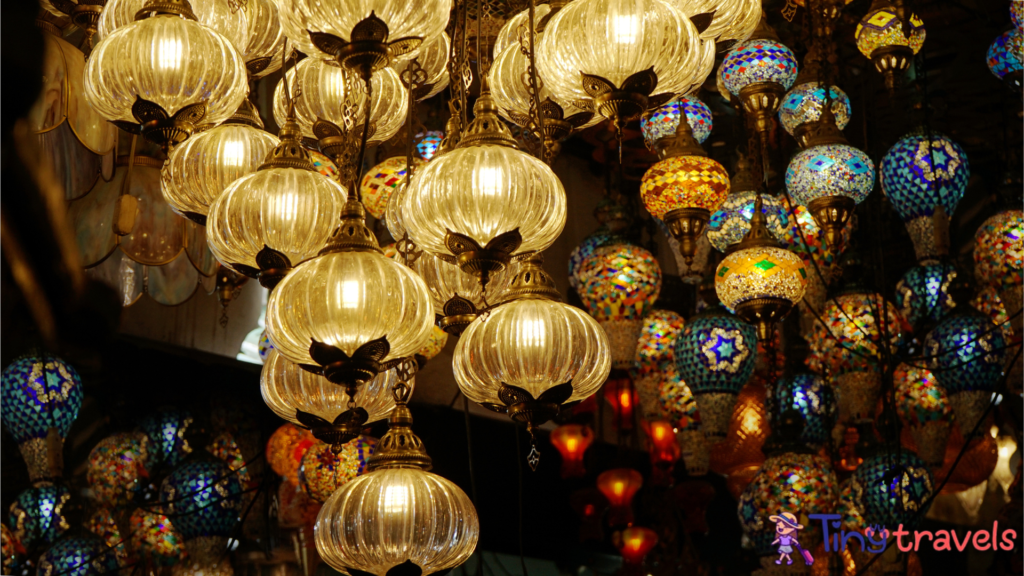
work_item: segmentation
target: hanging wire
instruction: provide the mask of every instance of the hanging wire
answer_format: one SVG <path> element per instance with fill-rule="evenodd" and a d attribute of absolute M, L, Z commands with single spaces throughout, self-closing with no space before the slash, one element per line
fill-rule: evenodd
<path fill-rule="evenodd" d="M 524 553 L 523 536 L 524 520 L 523 522 L 524 510 L 524 487 L 523 460 L 521 447 L 519 426 L 513 426 L 516 442 L 516 457 L 518 472 L 518 544 L 520 561 L 523 571 L 523 576 L 528 576 Z"/>

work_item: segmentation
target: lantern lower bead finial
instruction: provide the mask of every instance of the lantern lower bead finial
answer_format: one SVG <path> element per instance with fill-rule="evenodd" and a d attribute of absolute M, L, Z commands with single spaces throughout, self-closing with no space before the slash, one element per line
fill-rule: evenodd
<path fill-rule="evenodd" d="M 696 253 L 698 239 L 703 235 L 707 224 L 710 218 L 710 211 L 703 208 L 687 207 L 670 211 L 665 216 L 665 221 L 674 237 L 678 240 L 680 245 L 679 252 L 688 265 L 691 264 Z"/>
<path fill-rule="evenodd" d="M 913 51 L 909 46 L 899 45 L 882 46 L 872 52 L 871 59 L 879 73 L 883 75 L 888 92 L 892 95 L 901 86 L 903 73 L 907 70 L 914 55 Z"/>
<path fill-rule="evenodd" d="M 834 253 L 838 253 L 842 240 L 842 234 L 852 215 L 855 204 L 854 200 L 846 196 L 825 196 L 811 201 L 807 206 L 815 221 L 820 226 L 828 248 Z"/>
<path fill-rule="evenodd" d="M 748 300 L 736 305 L 735 310 L 737 315 L 756 328 L 758 340 L 764 342 L 770 341 L 777 323 L 789 313 L 793 306 L 792 302 L 783 298 L 764 297 Z"/>

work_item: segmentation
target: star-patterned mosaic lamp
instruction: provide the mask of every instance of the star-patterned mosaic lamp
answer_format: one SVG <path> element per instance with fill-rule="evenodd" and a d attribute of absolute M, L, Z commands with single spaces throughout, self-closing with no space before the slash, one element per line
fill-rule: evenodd
<path fill-rule="evenodd" d="M 676 342 L 675 358 L 679 373 L 695 395 L 705 435 L 713 440 L 725 438 L 737 394 L 753 373 L 755 363 L 757 335 L 755 328 L 720 307 L 708 310 L 691 319 L 680 338 Z"/>
<path fill-rule="evenodd" d="M 164 481 L 160 490 L 160 499 L 165 513 L 174 519 L 174 526 L 182 537 L 189 556 L 195 561 L 207 566 L 216 564 L 221 558 L 227 546 L 228 537 L 232 535 L 242 506 L 242 487 L 238 477 L 225 463 L 216 459 L 190 461 L 175 469 Z"/>
<path fill-rule="evenodd" d="M 949 253 L 949 220 L 965 193 L 970 174 L 967 156 L 961 147 L 947 137 L 934 133 L 930 135 L 918 132 L 909 134 L 896 143 L 886 154 L 880 165 L 882 190 L 892 203 L 910 233 L 918 259 L 942 257 Z"/>
<path fill-rule="evenodd" d="M 783 377 L 775 386 L 773 394 L 768 400 L 771 406 L 769 410 L 770 421 L 773 429 L 778 426 L 782 414 L 789 410 L 795 410 L 804 418 L 804 425 L 799 438 L 800 442 L 816 452 L 830 441 L 832 429 L 838 415 L 838 408 L 834 391 L 816 374 L 804 372 Z"/>
<path fill-rule="evenodd" d="M 868 196 L 874 186 L 875 174 L 873 162 L 867 154 L 850 145 L 837 127 L 831 108 L 823 109 L 817 125 L 809 129 L 805 137 L 806 148 L 793 157 L 786 171 L 785 180 L 786 186 L 794 201 L 806 207 L 822 230 L 829 248 L 834 252 L 838 252 L 842 237 L 842 233 L 852 215 L 854 207 Z"/>
<path fill-rule="evenodd" d="M 188 412 L 174 408 L 164 408 L 145 416 L 140 422 L 139 429 L 145 433 L 148 439 L 148 457 L 146 462 L 147 470 L 150 474 L 155 474 L 162 470 L 169 471 L 181 464 L 192 449 L 185 437 L 186 432 L 194 419 Z"/>
<path fill-rule="evenodd" d="M 18 494 L 9 508 L 8 522 L 14 535 L 23 546 L 30 550 L 37 546 L 45 546 L 54 542 L 71 527 L 65 517 L 64 507 L 72 497 L 66 486 L 41 481 Z"/>
<path fill-rule="evenodd" d="M 902 81 L 902 76 L 909 67 L 911 59 L 921 50 L 925 40 L 924 23 L 914 14 L 907 14 L 901 3 L 897 6 L 889 0 L 874 0 L 868 12 L 860 21 L 855 31 L 855 38 L 858 50 L 872 61 L 879 73 L 883 74 L 887 88 L 892 94 Z"/>
<path fill-rule="evenodd" d="M 30 478 L 33 482 L 61 476 L 63 469 L 63 444 L 70 427 L 77 417 L 83 400 L 82 382 L 75 369 L 59 358 L 44 354 L 26 356 L 16 360 L 6 367 L 0 377 L 0 397 L 2 401 L 0 413 L 4 427 L 17 443 L 28 468 Z"/>
<path fill-rule="evenodd" d="M 681 96 L 641 117 L 641 131 L 648 148 L 654 148 L 656 143 L 663 138 L 669 138 L 675 135 L 681 114 L 685 115 L 693 136 L 699 144 L 703 144 L 712 132 L 713 122 L 712 112 L 704 102 L 694 96 Z"/>
<path fill-rule="evenodd" d="M 724 253 L 733 245 L 739 243 L 750 230 L 750 223 L 754 213 L 754 206 L 758 198 L 757 185 L 751 172 L 750 162 L 745 155 L 740 155 L 736 165 L 736 173 L 730 180 L 731 190 L 724 203 L 712 215 L 708 223 L 707 237 L 712 246 L 717 250 Z M 760 195 L 762 203 L 762 212 L 766 220 L 766 226 L 774 238 L 780 242 L 786 242 L 789 219 L 783 206 L 779 199 L 771 195 Z"/>
<path fill-rule="evenodd" d="M 898 416 L 909 427 L 917 449 L 917 454 L 926 464 L 934 469 L 942 465 L 950 432 L 952 414 L 945 391 L 938 383 L 932 373 L 926 368 L 902 364 L 894 372 L 893 378 L 896 395 L 896 407 Z"/>
<path fill-rule="evenodd" d="M 1003 211 L 987 219 L 976 232 L 974 253 L 975 273 L 980 283 L 993 287 L 997 292 L 1005 307 L 1015 331 L 1020 334 L 1022 330 L 1022 319 L 1019 313 L 1022 308 L 1022 286 L 1024 286 L 1024 258 L 1024 212 L 1016 209 Z"/>
<path fill-rule="evenodd" d="M 807 273 L 802 260 L 795 254 L 783 248 L 767 229 L 761 196 L 757 196 L 749 231 L 741 242 L 733 246 L 719 266 L 715 275 L 715 287 L 719 298 L 724 305 L 734 310 L 738 316 L 756 327 L 758 339 L 764 341 L 772 338 L 775 324 L 783 318 L 804 295 L 807 279 Z"/>
<path fill-rule="evenodd" d="M 956 304 L 949 292 L 951 282 L 958 276 L 954 265 L 936 261 L 928 261 L 908 270 L 896 284 L 896 304 L 903 316 L 914 329 L 915 333 L 922 335 L 926 333 L 953 309 Z"/>
<path fill-rule="evenodd" d="M 115 551 L 111 548 L 101 539 L 92 535 L 87 536 L 71 537 L 62 539 L 56 543 L 39 558 L 38 576 L 58 576 L 63 575 L 86 576 L 99 576 L 110 573 L 115 573 L 121 569 Z"/>
<path fill-rule="evenodd" d="M 866 524 L 870 526 L 898 526 L 903 525 L 904 529 L 915 529 L 923 519 L 927 511 L 923 506 L 929 499 L 934 489 L 932 477 L 927 465 L 917 456 L 905 450 L 898 453 L 881 453 L 867 459 L 856 470 L 852 479 L 853 500 L 862 514 Z"/>

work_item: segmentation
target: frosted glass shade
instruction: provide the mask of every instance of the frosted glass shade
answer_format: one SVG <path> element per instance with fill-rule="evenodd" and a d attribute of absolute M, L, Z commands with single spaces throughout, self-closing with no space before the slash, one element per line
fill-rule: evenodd
<path fill-rule="evenodd" d="M 597 391 L 607 378 L 611 368 L 611 358 L 607 336 L 596 321 L 579 309 L 559 302 L 533 298 L 523 298 L 500 305 L 488 315 L 474 320 L 462 335 L 454 352 L 453 367 L 457 383 L 467 397 L 477 403 L 503 405 L 497 393 L 502 383 L 524 389 L 536 398 L 554 386 L 571 382 L 574 393 L 566 402 L 582 400 Z"/>
<path fill-rule="evenodd" d="M 384 576 L 390 569 L 409 560 L 420 567 L 424 576 L 460 565 L 466 561 L 475 549 L 479 536 L 479 522 L 475 508 L 466 494 L 455 484 L 440 476 L 415 468 L 386 468 L 365 473 L 344 485 L 330 497 L 321 509 L 316 521 L 315 536 L 317 550 L 325 562 L 338 571 L 353 568 L 380 576 Z"/>
<path fill-rule="evenodd" d="M 247 10 L 237 9 L 233 8 L 230 2 L 223 0 L 189 0 L 193 11 L 199 22 L 222 36 L 232 44 L 240 53 L 244 53 L 248 42 L 248 25 Z M 148 0 L 108 0 L 104 6 L 97 24 L 96 40 L 102 40 L 116 30 L 134 22 L 136 13 L 144 7 Z M 253 2 L 271 2 L 274 0 L 250 0 Z"/>
<path fill-rule="evenodd" d="M 427 344 L 433 326 L 434 316 L 430 293 L 422 279 L 410 269 L 374 251 L 334 252 L 319 256 L 298 266 L 280 282 L 270 296 L 266 314 L 267 331 L 275 347 L 292 362 L 315 365 L 308 351 L 313 340 L 335 347 L 351 357 L 359 347 L 370 341 L 385 337 L 390 345 L 390 352 L 383 361 L 411 356 Z"/>
<path fill-rule="evenodd" d="M 130 110 L 138 97 L 156 103 L 171 116 L 187 105 L 203 102 L 208 107 L 202 123 L 215 125 L 224 121 L 236 111 L 248 92 L 246 69 L 238 53 L 228 40 L 200 23 L 169 15 L 158 15 L 128 24 L 118 29 L 96 45 L 85 66 L 85 98 L 105 119 L 137 122 Z"/>

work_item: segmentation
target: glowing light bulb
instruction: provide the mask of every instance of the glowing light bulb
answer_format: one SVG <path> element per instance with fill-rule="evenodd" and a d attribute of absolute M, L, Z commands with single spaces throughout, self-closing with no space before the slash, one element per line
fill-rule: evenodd
<path fill-rule="evenodd" d="M 504 176 L 501 168 L 484 166 L 479 171 L 474 173 L 475 181 L 473 182 L 474 188 L 484 195 L 494 197 L 498 196 L 502 191 L 504 187 Z"/>
<path fill-rule="evenodd" d="M 384 508 L 385 514 L 392 515 L 400 515 L 404 513 L 409 504 L 409 495 L 406 487 L 399 485 L 387 485 L 383 494 L 384 501 Z"/>
<path fill-rule="evenodd" d="M 223 166 L 240 167 L 247 164 L 247 159 L 245 143 L 237 140 L 233 140 L 224 143 L 222 155 L 222 162 Z"/>
<path fill-rule="evenodd" d="M 351 280 L 340 283 L 341 297 L 340 299 L 342 308 L 351 309 L 359 308 L 361 287 L 359 281 Z"/>
<path fill-rule="evenodd" d="M 157 44 L 157 49 L 156 53 L 157 67 L 162 70 L 175 70 L 179 68 L 182 60 L 182 44 L 179 38 L 163 38 Z"/>
<path fill-rule="evenodd" d="M 639 34 L 639 22 L 636 14 L 631 14 L 627 15 L 618 15 L 614 17 L 612 26 L 614 41 L 619 44 L 632 44 L 636 43 L 638 32 Z"/>

